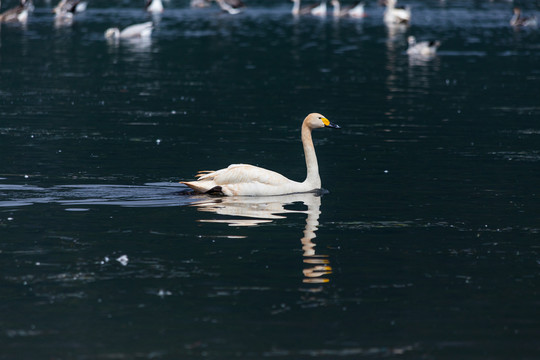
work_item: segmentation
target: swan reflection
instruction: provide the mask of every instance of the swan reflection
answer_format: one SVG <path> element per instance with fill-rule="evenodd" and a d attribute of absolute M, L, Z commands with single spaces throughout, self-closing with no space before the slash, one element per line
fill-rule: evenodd
<path fill-rule="evenodd" d="M 321 198 L 320 194 L 312 193 L 299 193 L 286 195 L 258 197 L 248 197 L 242 196 L 234 197 L 206 198 L 191 205 L 197 207 L 199 211 L 209 212 L 232 217 L 223 219 L 200 219 L 199 222 L 216 223 L 224 223 L 230 226 L 256 226 L 285 218 L 289 214 L 297 213 L 306 214 L 306 224 L 301 239 L 304 266 L 303 271 L 304 276 L 303 283 L 326 283 L 330 280 L 324 276 L 332 273 L 332 269 L 327 255 L 316 253 L 316 245 L 313 241 L 319 224 L 318 220 L 320 215 Z M 308 210 L 291 210 L 286 207 L 296 203 L 303 203 Z"/>

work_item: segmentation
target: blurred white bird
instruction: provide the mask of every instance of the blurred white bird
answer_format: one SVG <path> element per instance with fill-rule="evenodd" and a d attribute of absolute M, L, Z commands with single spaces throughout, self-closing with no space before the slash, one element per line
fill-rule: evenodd
<path fill-rule="evenodd" d="M 19 22 L 23 23 L 27 21 L 29 11 L 33 8 L 32 0 L 21 0 L 19 5 L 13 8 L 9 9 L 4 12 L 0 14 L 0 22 Z"/>
<path fill-rule="evenodd" d="M 152 22 L 144 22 L 146 23 L 135 24 L 127 27 L 120 31 L 120 28 L 110 28 L 105 31 L 105 37 L 108 39 L 125 39 L 146 38 L 150 38 L 153 28 Z"/>
<path fill-rule="evenodd" d="M 407 50 L 407 55 L 417 55 L 429 57 L 435 55 L 438 48 L 441 44 L 440 41 L 428 41 L 416 42 L 415 36 L 408 36 L 408 42 L 409 46 Z"/>
<path fill-rule="evenodd" d="M 404 7 L 400 6 L 396 6 L 397 0 L 386 0 L 386 9 L 384 13 L 384 22 L 388 24 L 409 24 L 411 17 L 411 12 L 410 7 L 406 6 Z"/>
<path fill-rule="evenodd" d="M 321 0 L 321 3 L 317 6 L 311 9 L 311 14 L 315 16 L 326 16 L 327 12 L 327 0 Z"/>
<path fill-rule="evenodd" d="M 145 10 L 151 13 L 160 13 L 164 11 L 164 8 L 161 0 L 147 0 L 145 6 Z"/>
<path fill-rule="evenodd" d="M 54 13 L 58 15 L 62 15 L 64 13 L 79 13 L 85 11 L 88 3 L 86 1 L 76 0 L 61 0 L 53 10 L 53 14 Z"/>
<path fill-rule="evenodd" d="M 330 0 L 333 7 L 333 16 L 336 17 L 347 17 L 345 16 L 356 18 L 361 18 L 366 17 L 364 6 L 364 2 L 358 1 L 353 5 L 342 8 L 341 5 L 340 0 Z"/>
<path fill-rule="evenodd" d="M 311 14 L 313 9 L 320 5 L 314 4 L 302 7 L 301 6 L 301 0 L 290 0 L 293 2 L 293 6 L 291 10 L 291 13 L 296 16 L 297 15 L 304 15 Z"/>

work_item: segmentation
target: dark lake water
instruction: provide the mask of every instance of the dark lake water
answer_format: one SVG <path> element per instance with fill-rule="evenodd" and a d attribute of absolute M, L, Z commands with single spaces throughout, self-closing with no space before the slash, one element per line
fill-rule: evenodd
<path fill-rule="evenodd" d="M 386 27 L 382 21 L 383 9 L 370 0 L 364 20 L 292 17 L 288 1 L 255 2 L 240 16 L 226 16 L 214 8 L 192 11 L 186 2 L 165 1 L 166 12 L 153 19 L 156 28 L 150 41 L 107 43 L 102 34 L 108 28 L 152 20 L 135 1 L 96 1 L 69 26 L 55 26 L 50 4 L 38 1 L 26 24 L 1 24 L 0 39 L 0 359 L 348 359 L 369 358 L 438 359 L 534 359 L 540 357 L 540 170 L 540 34 L 538 29 L 513 30 L 509 25 L 512 4 L 505 1 L 412 1 L 413 20 L 409 28 Z M 309 112 L 320 112 L 343 128 L 313 132 L 325 194 L 302 194 L 262 198 L 226 198 L 186 195 L 178 181 L 192 179 L 198 170 L 218 169 L 233 163 L 248 163 L 272 169 L 298 181 L 306 176 L 299 134 L 300 123 Z M 438 56 L 429 59 L 406 56 L 406 37 L 441 40 Z M 526 2 L 529 15 L 540 11 Z M 15 4 L 4 0 L 3 9 Z"/>

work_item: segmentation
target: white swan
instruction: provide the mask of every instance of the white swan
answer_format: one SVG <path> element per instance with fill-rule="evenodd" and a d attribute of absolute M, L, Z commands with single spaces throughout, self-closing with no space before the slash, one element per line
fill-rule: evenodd
<path fill-rule="evenodd" d="M 301 129 L 301 137 L 303 145 L 307 169 L 306 181 L 300 182 L 293 181 L 276 172 L 247 164 L 233 164 L 226 168 L 216 171 L 199 171 L 198 180 L 189 182 L 181 182 L 199 193 L 220 193 L 227 196 L 241 195 L 256 196 L 279 195 L 314 191 L 321 188 L 321 182 L 318 170 L 318 164 L 311 134 L 313 129 L 326 127 L 339 128 L 339 126 L 332 123 L 322 115 L 317 113 L 311 113 L 304 120 Z"/>
<path fill-rule="evenodd" d="M 118 39 L 122 38 L 123 39 L 146 38 L 150 37 L 152 32 L 153 26 L 152 22 L 144 22 L 146 23 L 136 24 L 127 27 L 121 31 L 119 28 L 110 28 L 105 31 L 105 37 L 109 39 Z"/>
<path fill-rule="evenodd" d="M 164 8 L 161 0 L 147 0 L 145 7 L 145 10 L 151 13 L 160 13 L 164 11 Z"/>
<path fill-rule="evenodd" d="M 386 0 L 386 9 L 384 13 L 384 22 L 388 24 L 406 24 L 410 22 L 411 16 L 411 12 L 410 7 L 406 6 L 407 7 L 396 7 L 397 0 Z"/>
<path fill-rule="evenodd" d="M 73 14 L 74 13 L 78 13 L 82 12 L 86 10 L 88 4 L 86 1 L 74 0 L 61 0 L 53 10 L 53 13 L 57 14 L 57 16 L 61 16 L 68 12 Z"/>
<path fill-rule="evenodd" d="M 408 42 L 409 46 L 407 50 L 407 55 L 433 56 L 436 54 L 437 48 L 441 45 L 440 41 L 428 41 L 416 42 L 415 36 L 408 36 Z"/>
<path fill-rule="evenodd" d="M 343 17 L 347 16 L 355 18 L 362 18 L 366 17 L 364 6 L 364 2 L 358 1 L 353 5 L 342 8 L 341 5 L 340 0 L 331 0 L 333 8 L 333 17 Z"/>
<path fill-rule="evenodd" d="M 322 17 L 326 16 L 327 12 L 327 0 L 321 0 L 321 3 L 317 6 L 311 9 L 311 14 L 314 16 L 322 16 Z"/>
<path fill-rule="evenodd" d="M 55 26 L 68 26 L 72 24 L 74 19 L 75 14 L 85 11 L 87 7 L 87 2 L 79 0 L 61 0 L 53 10 L 53 13 L 55 13 Z"/>

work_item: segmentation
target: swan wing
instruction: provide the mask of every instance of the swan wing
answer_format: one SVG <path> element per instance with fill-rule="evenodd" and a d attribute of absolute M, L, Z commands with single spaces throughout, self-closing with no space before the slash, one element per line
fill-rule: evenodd
<path fill-rule="evenodd" d="M 436 52 L 438 47 L 440 46 L 440 42 L 436 41 L 429 42 L 427 41 L 422 41 L 424 42 L 417 43 L 409 48 L 406 52 L 410 55 L 422 55 L 426 56 L 435 55 Z"/>
<path fill-rule="evenodd" d="M 287 183 L 291 181 L 284 176 L 276 172 L 255 166 L 246 164 L 231 164 L 229 167 L 200 176 L 198 181 L 205 180 L 211 180 L 218 186 L 242 183 L 257 183 L 269 185 L 279 185 Z"/>
<path fill-rule="evenodd" d="M 18 21 L 23 22 L 26 20 L 27 14 L 27 10 L 22 6 L 20 5 L 16 7 L 5 11 L 4 13 L 0 14 L 0 22 L 9 22 Z"/>
<path fill-rule="evenodd" d="M 351 17 L 356 18 L 360 18 L 365 17 L 364 3 L 362 2 L 358 2 L 358 3 L 352 6 L 347 12 L 347 14 Z"/>
<path fill-rule="evenodd" d="M 409 9 L 407 8 L 396 8 L 394 13 L 397 18 L 401 21 L 406 22 L 410 20 L 411 14 Z"/>
<path fill-rule="evenodd" d="M 78 13 L 86 11 L 88 3 L 89 2 L 83 1 L 79 1 L 81 2 L 77 2 L 77 4 L 75 6 L 74 11 Z"/>
<path fill-rule="evenodd" d="M 122 30 L 121 35 L 121 37 L 126 38 L 137 37 L 148 36 L 151 34 L 152 28 L 153 27 L 152 22 L 146 22 L 144 23 L 131 25 Z"/>
<path fill-rule="evenodd" d="M 302 184 L 290 180 L 276 172 L 255 166 L 244 164 L 233 164 L 226 168 L 220 170 L 209 172 L 207 171 L 199 172 L 199 177 L 197 181 L 185 182 L 180 182 L 201 193 L 214 192 L 220 192 L 225 195 L 253 195 L 257 196 L 268 195 L 275 195 L 303 191 Z"/>

